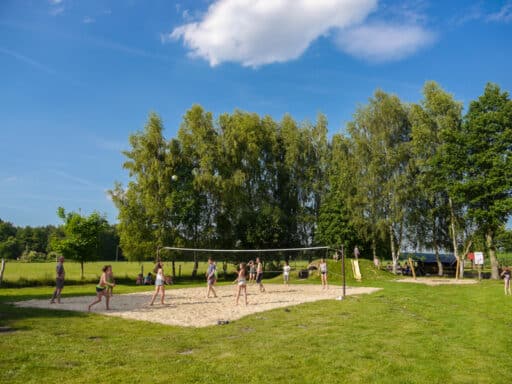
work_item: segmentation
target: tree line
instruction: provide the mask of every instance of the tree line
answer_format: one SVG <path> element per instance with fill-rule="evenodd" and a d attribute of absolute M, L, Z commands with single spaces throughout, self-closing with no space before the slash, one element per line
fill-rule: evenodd
<path fill-rule="evenodd" d="M 497 248 L 508 242 L 509 234 L 505 227 L 512 209 L 511 187 L 512 179 L 512 104 L 509 94 L 490 82 L 479 98 L 470 102 L 465 113 L 463 105 L 434 82 L 426 82 L 420 103 L 405 103 L 395 96 L 378 89 L 367 103 L 358 107 L 343 133 L 338 133 L 329 138 L 326 117 L 320 114 L 315 121 L 296 122 L 289 114 L 277 121 L 270 117 L 241 111 L 214 116 L 197 104 L 186 112 L 175 138 L 165 139 L 163 123 L 157 114 L 151 113 L 144 129 L 130 136 L 130 149 L 124 152 L 126 159 L 124 166 L 131 179 L 127 186 L 116 183 L 110 194 L 119 211 L 119 237 L 125 255 L 131 259 L 153 258 L 159 248 L 167 245 L 209 248 L 274 248 L 321 244 L 350 249 L 357 244 L 367 256 L 376 258 L 391 257 L 395 269 L 400 255 L 406 249 L 430 249 L 438 256 L 441 251 L 452 251 L 459 263 L 473 249 L 485 250 L 490 258 L 494 278 L 498 277 Z"/>
<path fill-rule="evenodd" d="M 66 213 L 63 208 L 59 208 L 57 214 L 63 220 L 63 224 L 59 226 L 50 225 L 33 227 L 31 226 L 19 227 L 9 222 L 0 219 L 0 258 L 19 260 L 23 262 L 34 262 L 55 261 L 57 256 L 62 255 L 78 261 L 101 260 L 112 260 L 123 256 L 118 248 L 119 240 L 115 225 L 110 225 L 105 217 L 96 212 L 86 216 L 76 212 Z M 89 249 L 78 248 L 84 245 Z"/>

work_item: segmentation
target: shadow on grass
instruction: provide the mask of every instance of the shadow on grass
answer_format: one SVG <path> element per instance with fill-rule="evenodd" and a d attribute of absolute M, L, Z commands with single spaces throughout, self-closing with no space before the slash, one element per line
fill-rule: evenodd
<path fill-rule="evenodd" d="M 49 319 L 55 319 L 55 321 L 64 320 L 70 318 L 83 318 L 87 317 L 87 313 L 75 311 L 28 308 L 20 308 L 12 304 L 0 303 L 0 327 L 3 327 L 6 333 L 7 333 L 32 329 L 26 325 L 15 325 L 19 320 L 36 319 L 40 319 L 44 318 Z"/>

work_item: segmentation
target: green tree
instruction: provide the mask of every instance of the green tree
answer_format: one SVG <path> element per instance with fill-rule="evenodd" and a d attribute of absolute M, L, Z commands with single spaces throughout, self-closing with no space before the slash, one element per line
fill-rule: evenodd
<path fill-rule="evenodd" d="M 57 214 L 63 221 L 63 227 L 64 237 L 60 238 L 55 236 L 52 240 L 52 248 L 67 258 L 80 262 L 81 266 L 81 277 L 83 280 L 84 274 L 83 266 L 85 262 L 95 260 L 98 258 L 99 253 L 100 237 L 104 231 L 108 230 L 108 223 L 105 217 L 94 211 L 90 216 L 84 216 L 79 213 L 74 212 L 66 213 L 63 207 L 59 207 Z"/>
<path fill-rule="evenodd" d="M 444 91 L 434 82 L 427 82 L 424 87 L 423 92 L 424 97 L 420 104 L 411 105 L 410 116 L 412 127 L 412 146 L 414 170 L 416 174 L 413 185 L 415 191 L 409 211 L 409 228 L 415 230 L 411 240 L 420 247 L 433 249 L 436 256 L 439 275 L 443 275 L 443 267 L 439 256 L 440 250 L 450 247 L 450 234 L 452 239 L 452 244 L 455 257 L 459 260 L 458 243 L 458 232 L 462 207 L 453 203 L 456 198 L 456 190 L 453 186 L 460 180 L 462 167 L 460 163 L 460 158 L 453 156 L 454 152 L 451 148 L 454 144 L 448 139 L 460 136 L 462 117 L 462 104 L 455 101 L 451 95 Z"/>
<path fill-rule="evenodd" d="M 353 170 L 350 169 L 350 156 L 351 141 L 341 135 L 338 134 L 333 136 L 328 164 L 328 168 L 326 174 L 328 189 L 323 198 L 318 219 L 318 226 L 316 237 L 317 242 L 336 247 L 343 245 L 345 250 L 351 249 L 356 245 L 360 245 L 363 243 L 359 237 L 351 217 L 347 202 L 348 197 L 355 192 L 355 186 L 351 181 Z"/>
<path fill-rule="evenodd" d="M 8 259 L 15 259 L 21 255 L 22 249 L 21 245 L 17 237 L 18 230 L 13 224 L 9 222 L 5 222 L 0 219 L 0 257 Z"/>
<path fill-rule="evenodd" d="M 407 110 L 398 97 L 378 90 L 369 101 L 368 105 L 360 107 L 354 115 L 354 120 L 348 124 L 348 131 L 354 144 L 353 152 L 354 168 L 353 182 L 355 186 L 351 198 L 347 201 L 350 211 L 357 225 L 367 229 L 368 239 L 371 244 L 373 257 L 377 258 L 376 249 L 379 238 L 388 238 L 393 264 L 393 270 L 396 271 L 405 229 L 405 207 L 410 195 L 410 181 L 411 175 L 409 171 L 410 147 L 410 126 Z"/>
<path fill-rule="evenodd" d="M 466 154 L 465 175 L 461 188 L 467 201 L 468 216 L 474 219 L 479 229 L 485 238 L 487 249 L 491 263 L 493 280 L 499 278 L 495 239 L 496 234 L 507 221 L 512 211 L 512 103 L 507 92 L 502 92 L 498 85 L 489 83 L 485 88 L 484 93 L 476 100 L 471 102 L 465 120 L 463 132 L 463 146 Z"/>

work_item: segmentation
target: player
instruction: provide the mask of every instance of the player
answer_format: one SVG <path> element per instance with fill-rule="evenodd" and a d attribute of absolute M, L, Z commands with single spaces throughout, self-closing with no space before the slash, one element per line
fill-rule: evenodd
<path fill-rule="evenodd" d="M 262 283 L 263 273 L 263 265 L 259 257 L 256 260 L 256 282 L 259 286 L 260 292 L 265 292 L 265 289 Z"/>
<path fill-rule="evenodd" d="M 319 264 L 319 268 L 322 285 L 322 289 L 328 289 L 327 276 L 327 264 L 324 258 L 322 258 Z"/>
<path fill-rule="evenodd" d="M 283 274 L 284 284 L 288 286 L 289 284 L 289 277 L 291 269 L 290 265 L 289 267 L 289 263 L 286 259 L 285 264 L 283 267 Z"/>
<path fill-rule="evenodd" d="M 150 306 L 152 306 L 159 292 L 161 293 L 161 304 L 164 305 L 165 303 L 165 280 L 163 268 L 163 264 L 160 262 L 158 262 L 155 267 L 154 269 L 156 273 L 155 284 L 155 291 L 152 297 L 152 299 L 150 303 Z"/>
<path fill-rule="evenodd" d="M 238 305 L 241 292 L 243 291 L 244 295 L 245 303 L 246 307 L 248 303 L 247 296 L 247 291 L 246 270 L 246 264 L 242 262 L 239 266 L 239 269 L 237 278 L 235 281 L 237 284 L 236 305 Z"/>
<path fill-rule="evenodd" d="M 213 286 L 214 286 L 216 279 L 216 265 L 213 259 L 210 257 L 208 260 L 208 268 L 206 273 L 207 285 L 207 291 L 206 298 L 210 298 L 210 292 L 212 292 L 215 298 L 216 296 L 217 298 L 216 292 Z"/>
<path fill-rule="evenodd" d="M 109 273 L 106 274 L 106 281 L 111 284 L 115 284 L 115 281 L 113 273 L 111 268 Z M 108 285 L 106 290 L 106 294 L 110 296 L 108 297 L 112 297 L 113 295 L 113 287 L 112 285 Z"/>
<path fill-rule="evenodd" d="M 88 307 L 88 311 L 90 311 L 91 307 L 102 301 L 104 295 L 106 299 L 106 309 L 108 310 L 110 309 L 109 304 L 109 296 L 106 292 L 107 287 L 110 286 L 114 287 L 115 284 L 107 282 L 107 274 L 112 272 L 112 267 L 109 265 L 107 265 L 102 268 L 102 274 L 99 281 L 98 285 L 96 287 L 96 292 L 97 296 L 95 300 Z"/>
<path fill-rule="evenodd" d="M 256 268 L 253 260 L 250 260 L 248 264 L 249 264 L 249 283 L 254 283 L 256 278 Z"/>

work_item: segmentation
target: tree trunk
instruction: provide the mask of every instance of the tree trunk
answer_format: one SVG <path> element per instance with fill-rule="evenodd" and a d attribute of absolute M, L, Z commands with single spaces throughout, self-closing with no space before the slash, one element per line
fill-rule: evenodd
<path fill-rule="evenodd" d="M 465 248 L 463 255 L 461 255 L 460 260 L 459 270 L 459 274 L 458 275 L 460 279 L 464 278 L 464 273 L 465 261 L 472 245 L 472 240 L 468 240 L 468 242 Z"/>
<path fill-rule="evenodd" d="M 172 275 L 174 279 L 176 276 L 175 260 L 172 260 Z"/>
<path fill-rule="evenodd" d="M 196 255 L 194 253 L 194 264 L 192 272 L 192 276 L 193 278 L 197 276 L 198 264 L 198 260 Z"/>
<path fill-rule="evenodd" d="M 81 260 L 81 280 L 85 279 L 84 278 L 84 262 L 85 261 Z"/>
<path fill-rule="evenodd" d="M 2 284 L 3 278 L 5 267 L 5 259 L 3 258 L 1 259 L 0 276 L 0 287 Z"/>
<path fill-rule="evenodd" d="M 435 255 L 438 268 L 438 276 L 443 276 L 444 272 L 443 267 L 439 254 L 439 247 L 436 240 L 434 243 Z"/>
<path fill-rule="evenodd" d="M 450 196 L 448 199 L 449 200 L 450 214 L 450 231 L 452 236 L 452 240 L 454 257 L 455 257 L 457 261 L 457 265 L 461 264 L 460 263 L 460 257 L 458 253 L 457 240 L 456 234 L 455 219 L 455 213 L 452 200 Z"/>
<path fill-rule="evenodd" d="M 373 259 L 377 258 L 376 249 L 376 242 L 374 237 L 372 237 L 372 241 L 371 244 Z"/>
<path fill-rule="evenodd" d="M 492 230 L 488 230 L 485 236 L 487 248 L 489 252 L 489 256 L 491 264 L 491 279 L 495 280 L 499 280 L 499 266 L 498 261 L 496 257 L 496 251 L 494 243 L 493 235 L 493 231 Z"/>
<path fill-rule="evenodd" d="M 397 251 L 396 251 L 392 225 L 389 226 L 390 234 L 389 233 L 390 239 L 391 252 L 392 260 L 392 265 L 393 269 L 392 270 L 395 275 L 397 272 L 397 266 L 398 262 Z"/>

